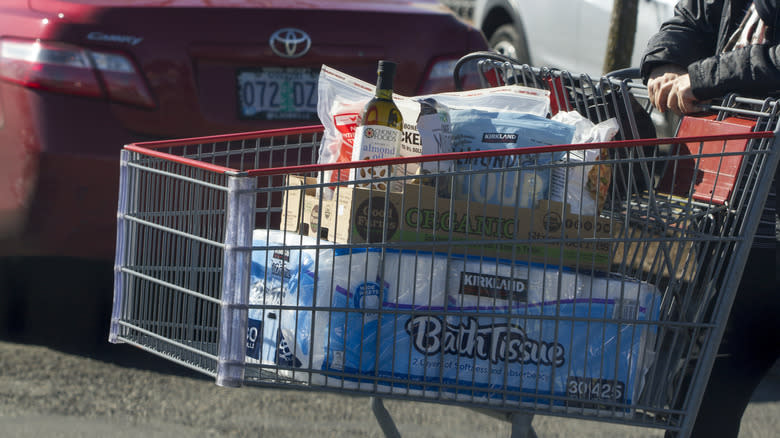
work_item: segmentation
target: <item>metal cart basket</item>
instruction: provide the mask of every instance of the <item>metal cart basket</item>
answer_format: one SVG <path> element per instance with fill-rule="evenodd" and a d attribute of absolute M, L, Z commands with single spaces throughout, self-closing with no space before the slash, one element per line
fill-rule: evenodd
<path fill-rule="evenodd" d="M 225 386 L 255 385 L 287 389 L 318 390 L 372 396 L 376 415 L 386 435 L 398 435 L 380 400 L 391 398 L 461 405 L 511 419 L 515 436 L 535 435 L 529 420 L 537 414 L 611 422 L 689 433 L 703 391 L 759 219 L 753 212 L 763 205 L 777 161 L 778 103 L 729 96 L 708 116 L 684 118 L 676 138 L 641 138 L 636 125 L 636 111 L 624 110 L 641 99 L 641 87 L 616 78 L 590 78 L 524 67 L 537 82 L 525 85 L 548 89 L 555 110 L 575 110 L 596 124 L 616 117 L 622 126 L 613 140 L 331 164 L 316 164 L 324 130 L 319 126 L 127 145 L 122 152 L 114 301 L 110 341 L 129 343 L 206 374 Z M 369 166 L 388 170 L 368 183 L 353 176 Z M 325 178 L 339 169 L 351 178 Z"/>

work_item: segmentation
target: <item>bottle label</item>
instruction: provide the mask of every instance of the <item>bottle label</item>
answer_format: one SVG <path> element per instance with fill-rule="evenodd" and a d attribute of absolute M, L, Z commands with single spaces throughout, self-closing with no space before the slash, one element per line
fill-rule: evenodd
<path fill-rule="evenodd" d="M 402 132 L 394 128 L 380 125 L 358 126 L 355 132 L 352 161 L 397 157 L 400 155 L 400 147 L 402 136 Z M 394 174 L 392 166 L 380 166 L 376 167 L 364 167 L 354 169 L 353 180 L 371 180 L 390 176 Z M 377 181 L 369 183 L 357 184 L 358 187 L 370 187 L 380 190 L 385 190 L 387 181 Z M 398 182 L 391 184 L 395 188 Z"/>

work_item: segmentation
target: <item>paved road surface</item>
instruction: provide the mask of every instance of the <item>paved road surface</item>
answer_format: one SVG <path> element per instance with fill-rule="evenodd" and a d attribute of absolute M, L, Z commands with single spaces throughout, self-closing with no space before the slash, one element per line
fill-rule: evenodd
<path fill-rule="evenodd" d="M 69 353 L 37 345 L 0 342 L 0 436 L 5 437 L 101 438 L 224 437 L 379 437 L 383 436 L 371 411 L 368 398 L 309 392 L 272 390 L 253 388 L 229 389 L 216 386 L 213 381 L 151 355 L 137 352 L 131 347 L 110 345 L 105 351 L 91 355 Z M 511 429 L 508 423 L 467 409 L 426 403 L 402 402 L 387 400 L 385 404 L 405 437 L 509 437 Z M 660 437 L 664 434 L 659 430 L 631 428 L 619 425 L 537 416 L 533 424 L 540 437 Z M 780 430 L 780 375 L 767 380 L 757 393 L 745 416 L 741 438 L 775 438 Z"/>

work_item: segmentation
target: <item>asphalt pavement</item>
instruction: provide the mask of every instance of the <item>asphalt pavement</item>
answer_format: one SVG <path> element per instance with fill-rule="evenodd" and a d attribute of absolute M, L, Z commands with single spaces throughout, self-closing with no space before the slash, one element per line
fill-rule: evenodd
<path fill-rule="evenodd" d="M 108 345 L 96 352 L 64 351 L 51 346 L 0 341 L 0 436 L 7 437 L 103 438 L 214 437 L 384 437 L 370 407 L 369 398 L 316 392 L 252 388 L 233 389 L 218 387 L 212 379 L 126 345 Z M 511 425 L 505 421 L 465 408 L 428 403 L 388 400 L 384 403 L 404 437 L 499 437 L 511 435 Z M 663 437 L 663 431 L 605 423 L 540 416 L 536 416 L 532 424 L 539 437 Z M 775 438 L 780 430 L 780 375 L 772 374 L 758 390 L 744 417 L 740 438 Z"/>

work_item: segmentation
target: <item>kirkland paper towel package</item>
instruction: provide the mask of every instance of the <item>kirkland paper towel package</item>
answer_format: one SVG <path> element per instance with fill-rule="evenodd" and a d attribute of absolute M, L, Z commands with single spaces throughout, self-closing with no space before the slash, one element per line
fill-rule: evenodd
<path fill-rule="evenodd" d="M 449 109 L 452 134 L 452 149 L 456 152 L 518 148 L 524 148 L 571 143 L 575 130 L 572 126 L 532 114 L 507 111 L 498 112 L 475 109 Z M 497 171 L 460 175 L 454 178 L 453 198 L 497 205 L 517 206 L 521 208 L 531 208 L 537 200 L 549 199 L 550 169 L 532 169 L 506 172 Z M 544 165 L 560 161 L 566 156 L 564 152 L 545 153 L 456 160 L 455 170 L 494 170 L 525 165 Z"/>
<path fill-rule="evenodd" d="M 660 302 L 656 289 L 648 284 L 609 276 L 593 277 L 556 267 L 505 263 L 496 260 L 449 257 L 430 253 L 386 251 L 381 265 L 385 281 L 351 289 L 338 286 L 334 289 L 333 306 L 346 308 L 344 313 L 334 312 L 331 317 L 325 369 L 353 374 L 342 382 L 332 378 L 328 383 L 354 388 L 374 388 L 375 381 L 359 377 L 379 378 L 378 390 L 427 396 L 447 396 L 501 402 L 545 402 L 538 399 L 500 391 L 521 391 L 567 397 L 569 402 L 555 401 L 554 405 L 569 406 L 594 407 L 601 401 L 630 404 L 639 394 L 642 378 L 652 359 L 647 349 L 653 334 L 650 326 L 629 321 L 657 319 Z M 618 324 L 613 318 L 629 320 Z M 382 309 L 374 314 L 364 311 Z"/>

